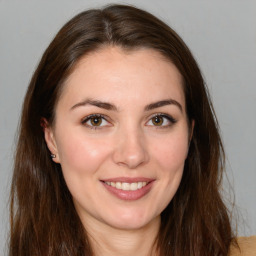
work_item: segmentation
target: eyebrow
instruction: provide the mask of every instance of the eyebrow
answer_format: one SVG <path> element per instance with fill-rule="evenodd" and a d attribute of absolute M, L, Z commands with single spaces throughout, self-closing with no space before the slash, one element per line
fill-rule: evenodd
<path fill-rule="evenodd" d="M 83 101 L 78 103 L 73 106 L 72 106 L 70 110 L 72 110 L 78 107 L 88 105 L 92 105 L 103 109 L 117 111 L 117 107 L 112 104 L 105 102 L 104 102 L 97 100 L 87 99 Z"/>
<path fill-rule="evenodd" d="M 148 104 L 150 105 L 145 106 L 145 111 L 147 111 L 157 108 L 168 105 L 174 105 L 178 107 L 181 111 L 182 113 L 182 108 L 181 104 L 177 101 L 173 99 L 165 99 L 167 100 L 162 100 L 154 103 Z"/>
<path fill-rule="evenodd" d="M 103 109 L 115 111 L 118 111 L 117 107 L 114 105 L 110 103 L 97 100 L 87 99 L 85 100 L 80 102 L 74 105 L 69 109 L 72 110 L 78 107 L 89 105 L 95 106 Z M 181 111 L 182 113 L 182 108 L 181 104 L 177 101 L 173 99 L 165 99 L 167 100 L 163 100 L 152 103 L 145 106 L 144 111 L 149 111 L 154 109 L 157 108 L 168 105 L 174 105 L 178 107 Z"/>

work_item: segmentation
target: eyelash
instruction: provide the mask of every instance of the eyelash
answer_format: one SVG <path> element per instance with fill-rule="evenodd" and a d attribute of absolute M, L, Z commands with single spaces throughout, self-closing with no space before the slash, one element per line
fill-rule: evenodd
<path fill-rule="evenodd" d="M 100 114 L 92 114 L 86 117 L 82 120 L 82 124 L 91 129 L 97 130 L 95 129 L 101 129 L 102 127 L 103 126 L 98 126 L 88 125 L 87 122 L 92 119 L 95 118 L 100 118 L 108 122 L 109 122 L 107 118 L 104 115 Z"/>
<path fill-rule="evenodd" d="M 162 126 L 152 125 L 153 126 L 158 129 L 160 128 L 161 129 L 168 128 L 170 127 L 178 121 L 171 116 L 163 113 L 156 113 L 158 114 L 154 114 L 150 119 L 152 123 L 152 119 L 156 117 L 159 117 L 167 119 L 170 124 Z"/>
<path fill-rule="evenodd" d="M 107 120 L 109 119 L 105 116 L 101 114 L 92 114 L 84 118 L 81 122 L 84 125 L 89 128 L 94 130 L 101 129 L 105 126 L 98 126 L 88 125 L 87 122 L 94 118 L 100 118 L 105 121 L 109 123 L 111 122 Z M 150 121 L 152 122 L 152 119 L 156 117 L 160 117 L 169 120 L 167 121 L 171 123 L 170 124 L 162 126 L 162 125 L 159 126 L 155 125 L 151 125 L 149 126 L 153 126 L 158 129 L 160 128 L 161 129 L 168 128 L 177 122 L 178 121 L 171 116 L 163 113 L 158 113 L 151 116 L 151 117 L 147 123 Z"/>

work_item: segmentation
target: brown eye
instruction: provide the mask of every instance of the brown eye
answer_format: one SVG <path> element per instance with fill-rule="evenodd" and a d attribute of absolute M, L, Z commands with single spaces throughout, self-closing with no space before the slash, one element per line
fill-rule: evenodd
<path fill-rule="evenodd" d="M 163 124 L 163 120 L 164 121 L 162 116 L 156 116 L 152 118 L 152 123 L 156 126 L 161 126 Z"/>
<path fill-rule="evenodd" d="M 161 128 L 166 128 L 170 127 L 177 122 L 172 116 L 165 114 L 157 114 L 150 118 L 150 119 L 147 123 L 148 126 L 153 126 Z"/>
<path fill-rule="evenodd" d="M 96 130 L 97 129 L 101 129 L 103 128 L 112 126 L 111 122 L 108 121 L 108 118 L 100 114 L 93 114 L 86 117 L 81 121 L 82 125 L 86 126 L 88 128 Z"/>
<path fill-rule="evenodd" d="M 98 129 L 111 126 L 111 123 L 108 121 L 107 121 L 106 117 L 99 114 L 93 114 L 88 116 L 81 121 L 82 124 L 87 127 L 93 129 Z"/>
<path fill-rule="evenodd" d="M 92 117 L 89 119 L 89 123 L 90 122 L 92 126 L 100 126 L 102 123 L 102 117 L 99 117 L 95 116 L 97 117 Z"/>

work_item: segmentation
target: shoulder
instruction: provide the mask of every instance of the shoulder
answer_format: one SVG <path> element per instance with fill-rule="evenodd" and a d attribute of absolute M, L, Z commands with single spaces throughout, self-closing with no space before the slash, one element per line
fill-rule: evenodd
<path fill-rule="evenodd" d="M 240 237 L 236 239 L 238 244 L 239 248 L 237 246 L 233 245 L 231 245 L 229 256 L 256 256 L 256 236 L 251 236 L 249 237 Z"/>

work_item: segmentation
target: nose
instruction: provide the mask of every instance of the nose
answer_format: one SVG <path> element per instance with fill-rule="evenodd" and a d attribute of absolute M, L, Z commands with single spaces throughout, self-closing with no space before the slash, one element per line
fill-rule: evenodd
<path fill-rule="evenodd" d="M 147 148 L 145 139 L 143 135 L 137 131 L 135 131 L 127 132 L 129 131 L 121 133 L 120 134 L 116 139 L 115 144 L 115 149 L 113 155 L 113 159 L 115 163 L 121 166 L 124 166 L 130 169 L 134 169 L 145 164 L 149 161 L 149 156 Z"/>

